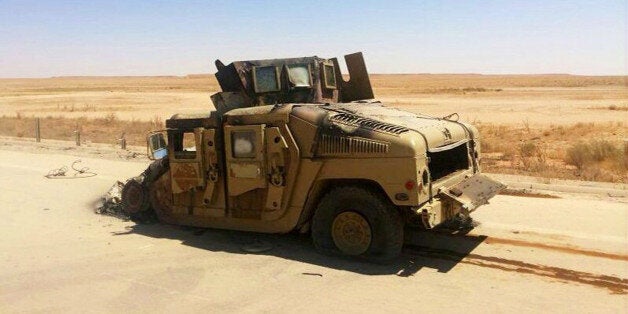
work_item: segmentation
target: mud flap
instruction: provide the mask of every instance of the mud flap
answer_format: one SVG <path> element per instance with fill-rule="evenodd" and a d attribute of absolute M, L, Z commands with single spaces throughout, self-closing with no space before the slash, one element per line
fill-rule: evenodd
<path fill-rule="evenodd" d="M 439 190 L 439 194 L 442 200 L 451 202 L 454 204 L 454 208 L 457 207 L 461 208 L 461 213 L 467 215 L 478 207 L 489 202 L 487 201 L 506 188 L 507 186 L 481 173 L 476 174 L 463 180 L 459 183 L 450 187 L 444 187 Z"/>

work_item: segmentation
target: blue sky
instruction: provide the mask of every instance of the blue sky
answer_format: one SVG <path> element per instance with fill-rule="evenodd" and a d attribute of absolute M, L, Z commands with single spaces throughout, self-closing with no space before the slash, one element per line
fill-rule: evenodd
<path fill-rule="evenodd" d="M 334 2 L 314 1 L 89 1 L 0 1 L 0 77 L 43 77 L 69 75 L 183 75 L 193 73 L 214 73 L 213 61 L 219 58 L 226 63 L 236 60 L 307 56 L 333 57 L 357 51 L 364 52 L 371 73 L 562 73 L 603 75 L 608 74 L 628 74 L 628 0 L 618 1 L 343 1 Z"/>

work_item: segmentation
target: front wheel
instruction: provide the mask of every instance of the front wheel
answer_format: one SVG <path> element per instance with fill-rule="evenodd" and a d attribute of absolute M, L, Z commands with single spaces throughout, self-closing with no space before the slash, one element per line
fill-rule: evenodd
<path fill-rule="evenodd" d="M 372 190 L 353 186 L 344 186 L 333 189 L 322 198 L 313 217 L 312 230 L 312 236 L 315 247 L 324 254 L 340 254 L 360 257 L 375 262 L 385 262 L 397 257 L 403 246 L 403 223 L 397 208 L 383 195 Z"/>

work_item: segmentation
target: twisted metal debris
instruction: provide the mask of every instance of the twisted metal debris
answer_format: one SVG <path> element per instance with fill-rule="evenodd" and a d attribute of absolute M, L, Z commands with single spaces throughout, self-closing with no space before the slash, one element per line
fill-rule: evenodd
<path fill-rule="evenodd" d="M 51 179 L 75 179 L 92 177 L 98 175 L 94 172 L 90 171 L 88 167 L 77 168 L 77 164 L 82 162 L 79 158 L 71 164 L 71 169 L 74 170 L 73 175 L 69 176 L 67 174 L 68 170 L 67 166 L 62 166 L 62 167 L 50 170 L 44 177 Z"/>
<path fill-rule="evenodd" d="M 101 199 L 101 205 L 94 210 L 98 214 L 103 214 L 108 215 L 127 220 L 130 217 L 123 211 L 121 198 L 123 197 L 121 193 L 125 183 L 120 181 L 116 181 L 108 191 Z"/>

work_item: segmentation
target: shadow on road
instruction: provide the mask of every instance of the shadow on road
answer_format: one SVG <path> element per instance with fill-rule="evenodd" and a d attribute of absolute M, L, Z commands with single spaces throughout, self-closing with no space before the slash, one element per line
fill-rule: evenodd
<path fill-rule="evenodd" d="M 452 231 L 442 230 L 438 232 L 424 231 L 413 229 L 407 229 L 404 250 L 400 256 L 389 264 L 383 265 L 374 264 L 349 258 L 321 255 L 314 248 L 309 235 L 291 234 L 277 235 L 214 229 L 193 228 L 159 224 L 136 224 L 127 231 L 113 234 L 118 236 L 128 234 L 138 234 L 150 237 L 180 240 L 182 244 L 214 252 L 225 252 L 244 255 L 251 254 L 272 256 L 311 264 L 336 269 L 369 275 L 386 275 L 395 274 L 402 277 L 411 276 L 423 268 L 435 269 L 439 272 L 447 272 L 457 265 L 460 261 L 487 238 L 483 236 L 469 237 L 463 236 L 470 230 L 462 231 Z M 440 259 L 421 256 L 416 251 L 438 249 L 458 252 L 457 258 Z M 245 248 L 262 243 L 272 248 L 259 253 L 248 253 Z M 319 275 L 317 274 L 303 273 L 307 275 Z"/>

